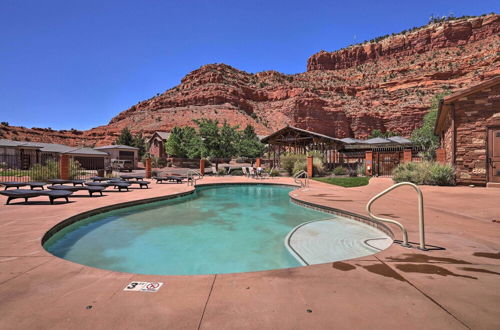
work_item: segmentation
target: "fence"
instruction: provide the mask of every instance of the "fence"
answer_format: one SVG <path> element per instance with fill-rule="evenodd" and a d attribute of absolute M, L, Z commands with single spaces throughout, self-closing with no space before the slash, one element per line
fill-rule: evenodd
<path fill-rule="evenodd" d="M 47 181 L 45 180 L 60 178 L 60 154 L 54 154 L 24 153 L 22 154 L 0 154 L 0 182 L 17 181 L 17 182 L 40 181 Z M 99 175 L 116 176 L 111 170 L 105 171 L 104 166 L 104 159 L 96 157 L 82 157 L 76 156 L 69 159 L 69 179 L 80 179 L 87 180 L 94 176 Z"/>
<path fill-rule="evenodd" d="M 43 155 L 43 157 L 38 154 L 24 153 L 26 154 L 4 155 L 6 154 L 0 155 L 0 182 L 11 181 L 18 181 L 22 182 L 33 181 L 42 181 L 59 177 L 59 156 L 55 155 Z"/>

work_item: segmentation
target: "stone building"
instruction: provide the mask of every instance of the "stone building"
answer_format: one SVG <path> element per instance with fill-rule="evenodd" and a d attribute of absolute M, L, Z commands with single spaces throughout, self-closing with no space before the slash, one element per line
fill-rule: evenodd
<path fill-rule="evenodd" d="M 170 135 L 171 134 L 167 132 L 157 131 L 148 139 L 147 143 L 148 149 L 148 153 L 152 156 L 159 158 L 167 158 L 167 155 L 165 149 L 165 144 Z"/>
<path fill-rule="evenodd" d="M 435 129 L 435 134 L 441 137 L 441 148 L 438 152 L 438 160 L 454 165 L 456 169 L 456 179 L 458 184 L 470 184 L 494 186 L 500 186 L 500 76 L 498 76 L 448 96 L 444 98 L 440 104 Z"/>
<path fill-rule="evenodd" d="M 133 167 L 135 170 L 138 166 L 139 158 L 139 148 L 134 147 L 125 145 L 109 145 L 105 146 L 100 146 L 93 149 L 104 152 L 109 155 L 108 161 L 111 161 L 114 159 L 121 160 L 129 160 L 133 163 Z M 108 166 L 109 162 L 105 165 Z"/>

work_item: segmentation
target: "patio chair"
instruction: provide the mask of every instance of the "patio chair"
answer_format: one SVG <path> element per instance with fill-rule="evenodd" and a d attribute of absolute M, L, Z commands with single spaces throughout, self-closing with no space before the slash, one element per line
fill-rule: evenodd
<path fill-rule="evenodd" d="M 12 181 L 8 182 L 0 182 L 0 185 L 2 185 L 6 188 L 3 189 L 6 190 L 11 187 L 15 187 L 16 189 L 20 189 L 19 188 L 27 185 L 27 183 L 25 182 L 21 182 Z"/>
<path fill-rule="evenodd" d="M 247 169 L 247 167 L 242 167 L 242 172 L 245 177 L 249 177 L 249 173 Z"/>
<path fill-rule="evenodd" d="M 211 168 L 213 175 L 218 176 L 218 172 L 216 168 L 216 166 L 212 165 Z"/>
<path fill-rule="evenodd" d="M 1 194 L 8 197 L 7 202 L 6 200 L 6 205 L 9 205 L 10 201 L 14 199 L 23 198 L 27 204 L 29 198 L 37 197 L 42 196 L 48 196 L 51 204 L 54 204 L 54 200 L 60 198 L 64 198 L 69 203 L 68 197 L 73 193 L 71 191 L 63 190 L 50 191 L 46 191 L 22 189 L 13 189 L 15 190 L 0 191 L 0 195 Z"/>
<path fill-rule="evenodd" d="M 47 188 L 53 191 L 67 191 L 74 192 L 82 190 L 84 191 L 88 191 L 90 196 L 92 197 L 94 193 L 99 193 L 102 197 L 102 192 L 107 187 L 103 186 L 91 186 L 81 187 L 62 185 L 53 185 L 55 186 L 50 186 Z"/>

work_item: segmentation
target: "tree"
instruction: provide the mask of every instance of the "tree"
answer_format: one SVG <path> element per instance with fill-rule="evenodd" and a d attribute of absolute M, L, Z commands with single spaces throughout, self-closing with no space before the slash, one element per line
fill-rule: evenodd
<path fill-rule="evenodd" d="M 200 158 L 201 139 L 193 127 L 174 127 L 165 145 L 165 150 L 167 154 L 172 155 L 179 157 L 196 158 Z"/>
<path fill-rule="evenodd" d="M 229 158 L 235 156 L 237 153 L 237 144 L 239 140 L 239 135 L 237 131 L 238 126 L 229 126 L 226 121 L 219 129 L 219 122 L 215 120 L 204 119 L 194 121 L 199 127 L 198 133 L 201 139 L 201 144 L 200 153 L 202 157 L 207 157 L 215 161 L 216 170 L 218 168 L 218 164 L 221 158 Z"/>
<path fill-rule="evenodd" d="M 115 144 L 120 145 L 134 146 L 133 145 L 134 139 L 128 127 L 126 127 L 122 129 L 120 134 L 119 137 L 115 140 Z"/>
<path fill-rule="evenodd" d="M 417 146 L 422 148 L 424 157 L 428 159 L 434 158 L 435 150 L 439 147 L 440 141 L 439 137 L 434 134 L 434 129 L 437 118 L 439 104 L 442 98 L 451 92 L 443 92 L 435 96 L 431 104 L 430 110 L 423 118 L 423 123 L 421 127 L 413 131 L 411 137 L 411 141 Z"/>
<path fill-rule="evenodd" d="M 237 147 L 238 151 L 238 155 L 242 157 L 255 158 L 259 157 L 263 154 L 265 149 L 265 145 L 261 143 L 252 125 L 247 125 L 245 129 L 240 133 L 240 137 L 239 142 Z"/>
<path fill-rule="evenodd" d="M 146 144 L 141 132 L 138 132 L 133 138 L 132 145 L 140 150 L 138 150 L 139 158 L 142 159 L 142 157 L 146 152 Z"/>

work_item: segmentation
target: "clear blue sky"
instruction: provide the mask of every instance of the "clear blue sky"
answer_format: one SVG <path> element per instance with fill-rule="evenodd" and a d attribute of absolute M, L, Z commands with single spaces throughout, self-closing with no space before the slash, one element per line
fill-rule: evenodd
<path fill-rule="evenodd" d="M 249 72 L 256 72 L 272 69 L 286 73 L 305 72 L 307 57 L 322 49 L 331 51 L 378 36 L 426 24 L 430 15 L 476 15 L 499 11 L 500 1 L 487 0 L 419 1 L 291 1 L 219 0 L 137 1 L 7 0 L 0 0 L 0 120 L 18 126 L 86 129 L 106 123 L 115 115 L 139 101 L 177 85 L 185 74 L 205 64 L 222 62 Z"/>

